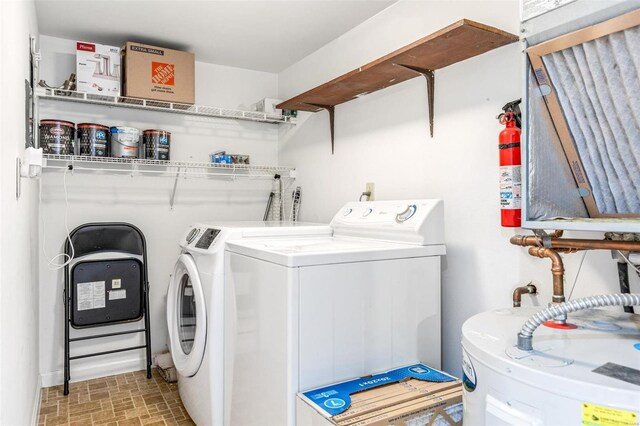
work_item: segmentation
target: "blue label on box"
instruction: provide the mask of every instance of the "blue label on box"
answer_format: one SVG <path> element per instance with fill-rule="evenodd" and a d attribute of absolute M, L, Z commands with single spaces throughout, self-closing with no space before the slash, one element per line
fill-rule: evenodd
<path fill-rule="evenodd" d="M 457 380 L 453 377 L 423 364 L 416 364 L 409 366 L 400 368 L 387 372 L 352 380 L 305 392 L 303 394 L 307 399 L 315 405 L 318 410 L 331 417 L 341 413 L 347 410 L 351 403 L 350 395 L 357 392 L 381 386 L 398 382 L 403 380 L 409 378 L 433 382 L 445 382 Z"/>

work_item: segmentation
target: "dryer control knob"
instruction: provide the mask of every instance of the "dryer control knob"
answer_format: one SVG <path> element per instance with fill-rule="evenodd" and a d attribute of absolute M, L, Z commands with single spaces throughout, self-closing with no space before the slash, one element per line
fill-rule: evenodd
<path fill-rule="evenodd" d="M 353 210 L 350 208 L 346 208 L 343 212 L 343 216 L 347 216 L 351 214 Z"/>
<path fill-rule="evenodd" d="M 366 217 L 370 215 L 373 211 L 373 209 L 372 208 L 368 208 L 363 212 L 362 217 Z"/>
<path fill-rule="evenodd" d="M 186 240 L 187 244 L 189 244 L 195 239 L 199 232 L 199 229 L 197 228 L 193 228 L 188 234 L 186 238 Z"/>

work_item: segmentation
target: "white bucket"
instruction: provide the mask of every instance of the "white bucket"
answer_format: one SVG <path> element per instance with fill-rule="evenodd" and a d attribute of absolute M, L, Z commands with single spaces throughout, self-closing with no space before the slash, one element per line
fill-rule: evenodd
<path fill-rule="evenodd" d="M 118 158 L 139 158 L 139 147 L 141 132 L 139 129 L 130 127 L 111 127 L 110 132 L 110 156 Z"/>

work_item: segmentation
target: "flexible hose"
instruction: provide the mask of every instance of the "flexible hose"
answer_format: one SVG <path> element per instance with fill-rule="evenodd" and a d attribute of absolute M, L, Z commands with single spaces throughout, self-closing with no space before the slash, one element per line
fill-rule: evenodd
<path fill-rule="evenodd" d="M 600 307 L 611 306 L 636 306 L 640 305 L 640 293 L 633 293 L 631 294 L 616 294 L 592 296 L 578 299 L 551 306 L 535 314 L 526 321 L 518 334 L 518 349 L 526 351 L 532 351 L 532 340 L 533 334 L 538 327 L 545 322 L 557 317 L 565 315 L 572 312 Z"/>

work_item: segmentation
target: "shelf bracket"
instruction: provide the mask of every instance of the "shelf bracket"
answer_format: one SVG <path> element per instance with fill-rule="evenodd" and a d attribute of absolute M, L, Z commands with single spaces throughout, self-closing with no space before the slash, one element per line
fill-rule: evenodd
<path fill-rule="evenodd" d="M 398 64 L 394 64 L 401 67 L 412 71 L 425 77 L 427 84 L 427 92 L 429 113 L 429 117 L 430 135 L 433 139 L 434 121 L 434 100 L 435 78 L 435 72 L 436 71 L 408 65 Z"/>
<path fill-rule="evenodd" d="M 335 113 L 335 106 L 315 104 L 309 103 L 305 103 L 308 105 L 326 110 L 329 114 L 330 127 L 331 141 L 331 146 L 332 156 L 334 153 L 334 146 L 335 148 L 334 139 L 334 131 L 335 127 L 334 123 Z"/>
<path fill-rule="evenodd" d="M 170 210 L 173 210 L 177 186 L 181 168 L 179 166 L 178 168 L 175 177 L 173 188 L 172 187 L 172 192 L 170 198 Z"/>

